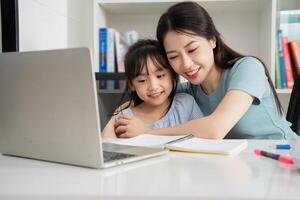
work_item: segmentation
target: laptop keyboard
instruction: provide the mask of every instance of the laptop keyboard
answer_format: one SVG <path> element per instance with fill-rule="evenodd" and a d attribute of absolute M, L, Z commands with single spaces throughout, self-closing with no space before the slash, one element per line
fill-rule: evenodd
<path fill-rule="evenodd" d="M 130 154 L 120 153 L 107 151 L 103 151 L 104 161 L 105 162 L 113 161 L 116 160 L 123 159 L 131 157 L 133 157 L 136 155 Z"/>

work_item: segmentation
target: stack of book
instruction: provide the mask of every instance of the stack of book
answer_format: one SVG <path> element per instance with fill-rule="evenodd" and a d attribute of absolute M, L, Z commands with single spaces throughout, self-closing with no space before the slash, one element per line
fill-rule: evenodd
<path fill-rule="evenodd" d="M 125 71 L 124 62 L 124 57 L 130 45 L 138 40 L 138 35 L 136 31 L 130 31 L 125 33 L 126 39 L 116 30 L 112 28 L 105 27 L 101 27 L 99 30 L 99 73 L 117 73 Z M 125 81 L 121 80 L 117 82 L 113 80 L 100 80 L 100 89 L 124 89 Z"/>
<path fill-rule="evenodd" d="M 300 26 L 300 10 L 293 11 L 280 11 L 280 28 L 277 32 L 277 39 L 276 62 L 276 68 L 275 72 L 276 76 L 275 82 L 278 89 L 283 89 L 287 88 L 289 89 L 293 88 L 294 80 L 295 76 L 300 75 L 300 32 L 299 34 Z"/>

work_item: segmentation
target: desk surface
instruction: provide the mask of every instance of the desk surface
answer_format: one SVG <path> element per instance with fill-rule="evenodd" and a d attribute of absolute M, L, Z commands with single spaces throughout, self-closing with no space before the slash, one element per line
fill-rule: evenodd
<path fill-rule="evenodd" d="M 253 154 L 253 148 L 276 151 L 272 145 L 280 143 L 280 141 L 264 140 L 250 140 L 248 148 L 236 156 L 226 156 L 182 153 L 172 152 L 167 155 L 112 168 L 101 170 L 78 167 L 21 158 L 0 155 L 0 199 L 82 199 L 152 199 L 158 200 L 175 199 L 286 199 L 300 199 L 300 174 L 295 166 L 283 164 L 265 157 L 259 157 Z M 280 150 L 281 153 L 289 154 L 287 150 Z"/>

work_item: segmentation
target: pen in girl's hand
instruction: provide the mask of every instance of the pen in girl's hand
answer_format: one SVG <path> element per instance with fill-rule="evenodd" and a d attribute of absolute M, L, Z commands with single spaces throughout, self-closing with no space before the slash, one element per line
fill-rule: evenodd
<path fill-rule="evenodd" d="M 259 149 L 255 149 L 254 152 L 257 156 L 258 155 L 266 157 L 277 160 L 280 162 L 287 164 L 294 164 L 293 160 L 289 157 L 288 156 L 284 156 L 282 155 L 269 152 L 260 150 Z"/>
<path fill-rule="evenodd" d="M 165 144 L 170 144 L 178 142 L 192 138 L 193 136 L 194 135 L 190 134 L 188 135 L 187 135 L 183 137 L 170 141 Z"/>

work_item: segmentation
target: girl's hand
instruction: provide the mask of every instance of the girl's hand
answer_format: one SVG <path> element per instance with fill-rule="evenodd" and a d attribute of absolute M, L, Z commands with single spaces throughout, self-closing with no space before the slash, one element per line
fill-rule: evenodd
<path fill-rule="evenodd" d="M 116 116 L 114 116 L 112 117 L 111 118 L 105 127 L 102 132 L 102 137 L 105 138 L 117 138 L 117 137 L 114 130 L 114 126 L 116 119 L 115 120 Z"/>
<path fill-rule="evenodd" d="M 119 116 L 115 123 L 115 132 L 119 138 L 127 138 L 134 137 L 138 135 L 148 133 L 151 129 L 147 127 L 147 126 L 144 122 L 137 118 L 133 116 L 121 115 L 123 116 Z"/>

